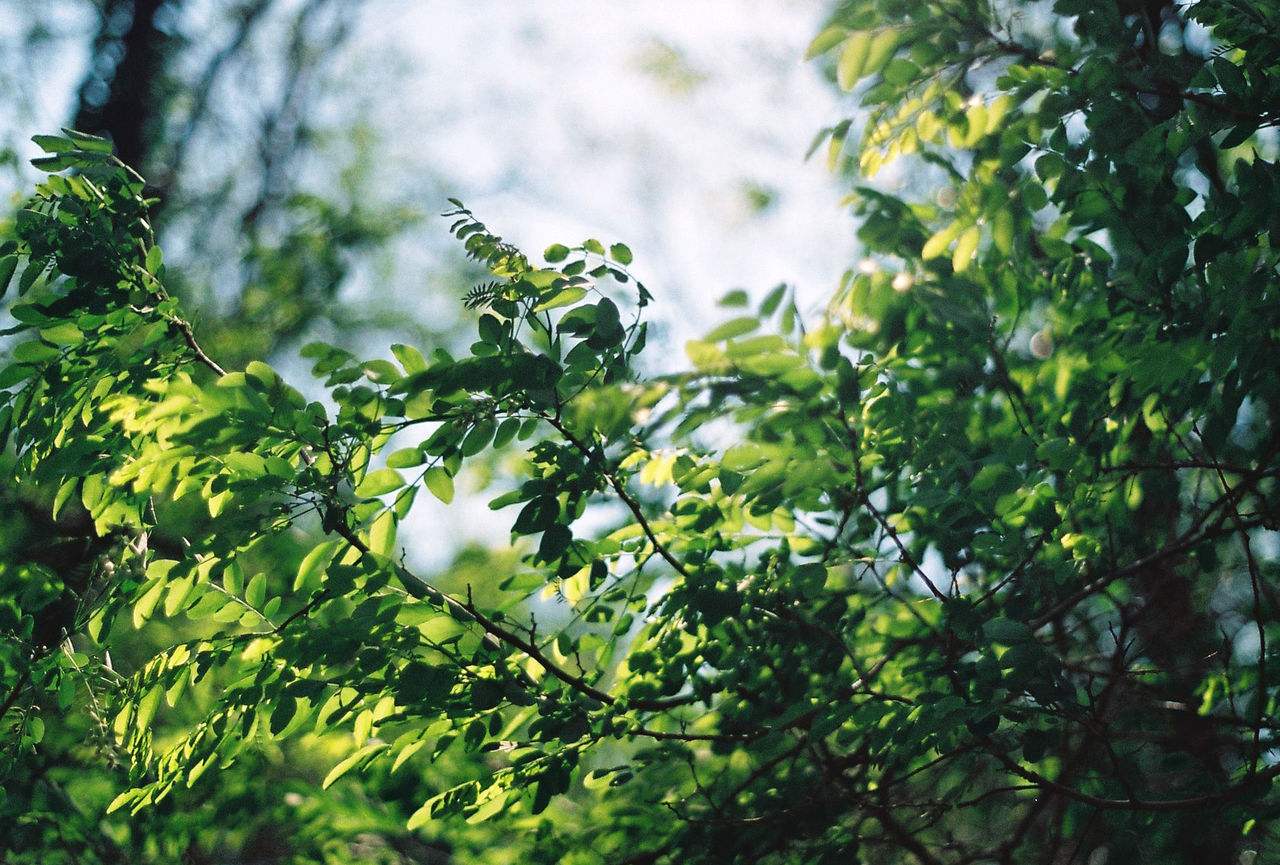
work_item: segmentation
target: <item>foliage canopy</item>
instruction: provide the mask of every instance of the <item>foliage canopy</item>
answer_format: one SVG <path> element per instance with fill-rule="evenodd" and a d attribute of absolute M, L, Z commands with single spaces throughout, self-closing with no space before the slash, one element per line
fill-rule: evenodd
<path fill-rule="evenodd" d="M 311 401 L 260 360 L 230 373 L 206 353 L 169 292 L 141 181 L 92 135 L 37 136 L 49 177 L 6 230 L 0 272 L 14 287 L 17 342 L 0 377 L 12 479 L 48 490 L 53 517 L 83 512 L 94 531 L 72 568 L 52 545 L 0 565 L 5 772 L 31 771 L 53 727 L 83 717 L 87 739 L 128 776 L 106 807 L 110 848 L 165 862 L 201 839 L 209 824 L 171 820 L 146 843 L 125 829 L 192 797 L 254 755 L 296 740 L 342 739 L 322 786 L 363 773 L 408 822 L 477 856 L 500 843 L 525 862 L 1069 862 L 1102 847 L 1119 861 L 1206 862 L 1266 849 L 1276 808 L 1277 564 L 1277 232 L 1280 12 L 1263 0 L 1203 0 L 1195 4 L 847 1 L 810 48 L 868 111 L 823 133 L 832 164 L 871 177 L 900 159 L 943 178 L 935 201 L 862 184 L 849 196 L 869 258 L 814 317 L 781 286 L 752 308 L 742 292 L 724 298 L 734 316 L 688 347 L 689 371 L 657 377 L 644 372 L 646 291 L 623 244 L 552 245 L 539 261 L 500 239 L 456 201 L 450 229 L 493 277 L 468 295 L 478 335 L 465 358 L 398 345 L 370 361 L 321 343 L 305 348 L 325 398 Z M 406 567 L 397 535 L 421 491 L 447 503 L 465 466 L 486 465 L 501 491 L 490 506 L 509 515 L 516 552 L 432 581 Z M 26 786 L 0 803 L 18 849 L 45 862 L 76 849 Z M 1194 21 L 1208 30 L 1213 50 L 1196 54 L 1165 35 Z M 157 651 L 140 654 L 130 628 L 152 635 Z"/>

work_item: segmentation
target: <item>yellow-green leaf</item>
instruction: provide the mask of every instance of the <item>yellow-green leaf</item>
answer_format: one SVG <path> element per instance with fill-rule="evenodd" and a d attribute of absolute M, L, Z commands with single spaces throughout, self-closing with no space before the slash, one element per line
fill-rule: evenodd
<path fill-rule="evenodd" d="M 194 577 L 186 577 L 173 581 L 166 597 L 164 609 L 166 616 L 174 616 L 190 596 L 194 588 L 195 582 Z"/>
<path fill-rule="evenodd" d="M 387 459 L 387 465 L 393 469 L 408 468 L 421 465 L 424 460 L 424 456 L 421 450 L 416 447 L 411 447 L 398 450 L 389 455 Z"/>
<path fill-rule="evenodd" d="M 992 240 L 997 250 L 1006 255 L 1012 253 L 1015 227 L 1013 213 L 1008 208 L 1003 208 L 994 215 L 992 222 Z"/>
<path fill-rule="evenodd" d="M 454 481 L 446 469 L 440 466 L 434 466 L 425 473 L 425 484 L 430 492 L 441 501 L 447 504 L 451 502 L 454 496 Z"/>
<path fill-rule="evenodd" d="M 411 346 L 398 343 L 391 345 L 391 351 L 404 369 L 406 374 L 410 375 L 424 371 L 428 368 L 428 364 L 419 350 Z"/>
<path fill-rule="evenodd" d="M 863 76 L 873 75 L 880 71 L 892 56 L 899 42 L 899 34 L 897 30 L 889 29 L 877 33 L 871 41 L 862 71 Z"/>
<path fill-rule="evenodd" d="M 384 556 L 390 557 L 395 550 L 396 532 L 396 523 L 394 511 L 386 510 L 375 519 L 369 531 L 370 548 L 374 553 Z"/>
<path fill-rule="evenodd" d="M 322 789 L 326 789 L 357 765 L 380 750 L 388 746 L 387 742 L 375 742 L 364 746 L 337 764 L 328 774 L 322 782 Z"/>
<path fill-rule="evenodd" d="M 830 25 L 821 31 L 809 44 L 804 55 L 804 60 L 810 60 L 830 50 L 840 43 L 849 32 L 845 27 L 838 25 Z"/>
<path fill-rule="evenodd" d="M 968 268 L 977 249 L 980 239 L 980 229 L 976 226 L 970 226 L 960 235 L 954 251 L 952 260 L 953 268 L 957 273 L 962 272 Z"/>
<path fill-rule="evenodd" d="M 570 286 L 555 293 L 535 307 L 533 312 L 539 312 L 574 304 L 586 296 L 588 290 L 579 286 Z"/>
<path fill-rule="evenodd" d="M 961 229 L 959 223 L 954 222 L 937 232 L 926 241 L 921 252 L 921 258 L 927 260 L 939 257 L 949 246 L 959 233 Z"/>
<path fill-rule="evenodd" d="M 327 566 L 340 543 L 336 540 L 323 542 L 315 547 L 303 557 L 298 569 L 293 586 L 294 591 L 304 590 L 309 591 L 319 587 L 320 581 L 319 576 Z"/>
<path fill-rule="evenodd" d="M 387 494 L 404 486 L 404 481 L 399 472 L 391 468 L 382 468 L 369 473 L 357 487 L 354 493 L 363 498 L 370 498 Z"/>
<path fill-rule="evenodd" d="M 79 487 L 80 479 L 77 475 L 66 479 L 60 486 L 55 496 L 51 511 L 51 515 L 55 520 L 63 508 L 70 498 Z"/>
<path fill-rule="evenodd" d="M 166 584 L 163 579 L 156 579 L 148 589 L 144 592 L 135 605 L 133 611 L 133 624 L 135 628 L 141 628 L 152 614 L 160 599 Z"/>
<path fill-rule="evenodd" d="M 862 76 L 863 69 L 868 56 L 872 40 L 871 34 L 866 32 L 860 32 L 852 34 L 846 41 L 837 65 L 837 78 L 839 86 L 844 90 L 851 90 Z"/>
<path fill-rule="evenodd" d="M 258 572 L 250 581 L 245 590 L 245 601 L 251 606 L 256 608 L 260 607 L 265 600 L 266 594 L 266 574 L 262 572 Z"/>
<path fill-rule="evenodd" d="M 139 791 L 133 789 L 129 789 L 121 793 L 114 798 L 107 807 L 106 813 L 110 814 L 136 799 Z"/>
<path fill-rule="evenodd" d="M 427 744 L 427 739 L 418 739 L 405 746 L 396 757 L 391 768 L 392 773 L 396 772 L 402 765 Z"/>
<path fill-rule="evenodd" d="M 844 149 L 846 140 L 846 136 L 842 134 L 833 134 L 828 143 L 826 165 L 828 171 L 835 172 L 840 166 L 840 162 Z"/>
<path fill-rule="evenodd" d="M 255 360 L 249 362 L 244 371 L 245 377 L 256 379 L 263 385 L 268 387 L 274 384 L 277 380 L 278 376 L 274 370 L 267 364 L 261 361 Z"/>
<path fill-rule="evenodd" d="M 963 146 L 967 148 L 973 147 L 987 134 L 988 122 L 988 113 L 986 104 L 981 101 L 967 108 L 966 115 L 967 129 L 963 141 Z"/>

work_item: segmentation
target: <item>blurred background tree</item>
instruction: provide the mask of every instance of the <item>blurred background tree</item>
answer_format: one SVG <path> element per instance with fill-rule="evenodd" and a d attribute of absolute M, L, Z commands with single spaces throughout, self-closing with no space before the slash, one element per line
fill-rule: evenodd
<path fill-rule="evenodd" d="M 185 266 L 181 293 L 208 318 L 213 342 L 232 359 L 271 355 L 280 344 L 296 341 L 310 328 L 326 327 L 355 341 L 367 330 L 390 330 L 404 337 L 423 337 L 433 332 L 413 316 L 389 315 L 386 304 L 340 304 L 338 295 L 363 273 L 366 286 L 376 286 L 368 272 L 389 263 L 388 244 L 419 218 L 423 203 L 375 195 L 372 162 L 379 151 L 374 132 L 361 118 L 359 86 L 341 66 L 347 39 L 360 21 L 362 3 L 336 0 L 188 3 L 181 0 L 106 0 L 99 2 L 10 3 L 4 13 L 13 20 L 6 72 L 16 120 L 48 113 L 47 105 L 59 102 L 59 80 L 40 73 L 82 51 L 84 72 L 69 102 L 69 125 L 111 138 L 123 159 L 146 174 L 156 199 L 156 227 Z M 3 130 L 14 150 L 18 122 Z"/>
<path fill-rule="evenodd" d="M 354 346 L 375 330 L 418 341 L 436 334 L 430 326 L 385 304 L 341 302 L 360 273 L 388 271 L 389 245 L 421 216 L 405 202 L 371 195 L 372 132 L 349 102 L 355 93 L 335 67 L 359 12 L 360 3 L 328 0 L 190 3 L 179 0 L 103 0 L 99 2 L 5 3 L 10 43 L 0 55 L 11 122 L 2 127 L 16 188 L 30 179 L 14 156 L 30 122 L 71 90 L 66 124 L 110 138 L 122 157 L 148 174 L 157 230 L 182 261 L 183 282 L 174 286 L 192 306 L 212 347 L 238 365 L 253 357 L 269 357 L 319 328 Z M 403 816 L 377 799 L 335 793 L 322 808 L 309 792 L 327 768 L 307 747 L 258 760 L 221 778 L 211 800 L 113 826 L 98 821 L 120 780 L 114 759 L 91 714 L 51 728 L 39 756 L 8 773 L 1 822 L 12 861 L 184 861 L 320 859 L 357 842 L 368 858 L 392 857 L 400 844 L 407 861 L 437 862 L 432 851 L 403 833 Z M 0 576 L 10 597 L 55 586 L 35 586 L 48 574 L 76 589 L 70 574 L 85 572 L 105 548 L 82 516 L 50 521 L 46 504 L 5 488 Z M 154 643 L 119 647 L 122 663 L 151 654 Z M 74 85 L 61 65 L 82 52 L 84 73 Z M 85 677 L 84 693 L 92 703 L 94 689 L 116 687 L 116 682 Z M 48 608 L 50 639 L 60 640 L 60 606 Z M 443 291 L 438 302 L 447 308 L 457 291 Z"/>

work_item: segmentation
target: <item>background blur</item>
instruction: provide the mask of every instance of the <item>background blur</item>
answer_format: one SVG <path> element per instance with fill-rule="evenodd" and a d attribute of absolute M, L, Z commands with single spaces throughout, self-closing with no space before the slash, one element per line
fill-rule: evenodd
<path fill-rule="evenodd" d="M 636 271 L 659 297 L 653 315 L 667 364 L 681 363 L 683 341 L 711 327 L 715 299 L 736 287 L 758 295 L 786 279 L 816 306 L 827 298 L 853 255 L 853 222 L 838 216 L 839 188 L 818 158 L 804 158 L 816 130 L 848 114 L 816 65 L 801 60 L 829 5 L 819 0 L 701 0 L 697 3 L 601 4 L 575 0 L 516 3 L 427 0 L 0 0 L 0 193 L 13 199 L 34 182 L 32 134 L 67 125 L 112 136 L 122 157 L 142 170 L 161 202 L 157 218 L 168 262 L 214 353 L 233 365 L 258 356 L 305 382 L 295 349 L 310 339 L 325 338 L 372 357 L 394 341 L 450 345 L 461 329 L 459 297 L 476 275 L 437 216 L 452 195 L 529 252 L 591 236 L 628 243 L 636 253 Z M 463 500 L 451 508 L 421 507 L 411 553 L 425 565 L 443 565 L 463 540 L 495 539 L 483 503 Z"/>

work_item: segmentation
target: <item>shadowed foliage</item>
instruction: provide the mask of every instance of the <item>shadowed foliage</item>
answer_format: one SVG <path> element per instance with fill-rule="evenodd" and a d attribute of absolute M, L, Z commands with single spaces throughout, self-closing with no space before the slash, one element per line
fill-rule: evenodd
<path fill-rule="evenodd" d="M 476 332 L 464 350 L 394 344 L 376 358 L 317 341 L 302 349 L 316 378 L 303 389 L 260 360 L 226 361 L 185 315 L 150 223 L 146 184 L 99 137 L 73 131 L 37 138 L 49 176 L 6 229 L 0 268 L 13 293 L 10 360 L 0 373 L 10 486 L 49 493 L 29 508 L 40 535 L 12 541 L 0 566 L 0 692 L 5 784 L 12 861 L 303 861 L 661 863 L 1271 862 L 1276 793 L 1277 405 L 1277 144 L 1280 20 L 1263 0 L 1203 0 L 1195 5 L 857 0 L 841 4 L 809 50 L 861 107 L 814 142 L 854 185 L 848 200 L 867 254 L 820 311 L 800 310 L 790 289 L 725 296 L 726 321 L 687 347 L 685 372 L 646 375 L 648 289 L 636 279 L 628 246 L 591 239 L 531 254 L 506 242 L 455 200 L 449 230 L 489 277 L 465 296 Z M 485 477 L 512 545 L 464 554 L 440 575 L 410 570 L 399 535 L 420 497 L 451 502 L 459 485 Z M 89 788 L 48 760 L 70 741 L 104 767 Z M 78 540 L 52 544 L 46 533 L 74 524 Z"/>

